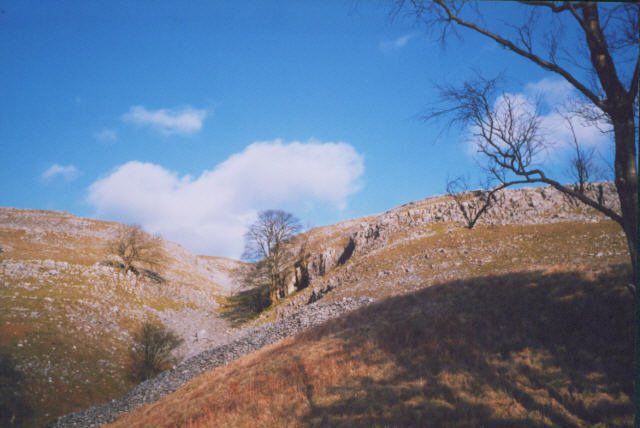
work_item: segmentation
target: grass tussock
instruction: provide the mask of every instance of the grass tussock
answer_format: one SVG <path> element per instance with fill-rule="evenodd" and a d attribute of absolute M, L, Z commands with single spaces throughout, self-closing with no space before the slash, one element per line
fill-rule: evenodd
<path fill-rule="evenodd" d="M 347 315 L 203 375 L 154 404 L 139 409 L 115 422 L 112 427 L 160 426 L 164 427 L 259 426 L 512 426 L 516 427 L 629 426 L 632 422 L 633 301 L 624 285 L 630 275 L 626 266 L 594 271 L 554 269 L 478 277 L 438 284 L 407 295 L 392 297 Z"/>

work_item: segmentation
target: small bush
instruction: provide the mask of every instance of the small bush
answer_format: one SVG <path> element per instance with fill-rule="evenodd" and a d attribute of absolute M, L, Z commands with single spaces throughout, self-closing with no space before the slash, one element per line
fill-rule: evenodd
<path fill-rule="evenodd" d="M 128 365 L 128 375 L 131 380 L 135 382 L 140 382 L 150 378 L 164 370 L 168 370 L 175 361 L 170 355 L 173 350 L 181 344 L 183 340 L 174 333 L 159 322 L 147 318 L 133 334 L 133 341 L 129 356 L 130 358 Z"/>

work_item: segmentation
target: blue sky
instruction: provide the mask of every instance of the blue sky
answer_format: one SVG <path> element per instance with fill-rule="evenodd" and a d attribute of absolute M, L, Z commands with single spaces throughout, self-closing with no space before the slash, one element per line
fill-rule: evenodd
<path fill-rule="evenodd" d="M 0 206 L 66 211 L 86 217 L 140 224 L 199 253 L 237 257 L 241 251 L 243 230 L 261 208 L 283 208 L 294 212 L 304 224 L 316 226 L 385 211 L 401 204 L 444 192 L 446 176 L 478 171 L 468 144 L 468 130 L 456 129 L 441 135 L 443 124 L 422 122 L 418 117 L 439 96 L 434 84 L 463 81 L 479 69 L 489 77 L 504 71 L 511 79 L 506 90 L 527 95 L 540 88 L 555 96 L 567 88 L 559 79 L 470 32 L 461 32 L 463 40 L 452 38 L 445 49 L 412 18 L 400 15 L 391 20 L 391 4 L 379 2 L 319 1 L 73 1 L 49 2 L 20 0 L 0 2 L 0 147 Z M 489 23 L 518 14 L 523 7 L 503 2 L 482 4 Z"/>

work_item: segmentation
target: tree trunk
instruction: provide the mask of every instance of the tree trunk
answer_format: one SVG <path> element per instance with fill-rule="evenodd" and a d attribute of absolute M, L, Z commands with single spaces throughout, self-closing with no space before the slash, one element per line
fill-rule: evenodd
<path fill-rule="evenodd" d="M 622 226 L 625 233 L 630 253 L 634 283 L 637 279 L 638 183 L 636 160 L 636 148 L 633 103 L 637 93 L 628 93 L 619 79 L 616 70 L 599 18 L 598 7 L 597 3 L 584 3 L 582 7 L 586 40 L 590 53 L 590 59 L 606 97 L 606 101 L 600 106 L 612 119 L 615 139 L 615 182 L 621 206 L 622 220 Z"/>
<path fill-rule="evenodd" d="M 612 114 L 616 148 L 615 159 L 615 182 L 619 197 L 623 221 L 622 225 L 628 244 L 633 272 L 634 281 L 637 281 L 638 269 L 637 265 L 638 227 L 638 182 L 636 160 L 635 129 L 632 105 L 628 105 Z"/>
<path fill-rule="evenodd" d="M 277 289 L 273 288 L 270 291 L 269 298 L 270 296 L 270 302 L 271 306 L 272 306 L 276 305 L 278 300 L 277 293 Z"/>
<path fill-rule="evenodd" d="M 278 278 L 272 275 L 271 279 L 270 280 L 270 286 L 269 295 L 271 306 L 273 306 L 277 304 L 278 298 Z"/>

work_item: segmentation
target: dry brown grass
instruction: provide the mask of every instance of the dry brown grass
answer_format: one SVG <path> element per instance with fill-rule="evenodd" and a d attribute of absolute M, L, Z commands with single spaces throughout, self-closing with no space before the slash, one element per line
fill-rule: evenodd
<path fill-rule="evenodd" d="M 29 379 L 29 391 L 37 413 L 33 427 L 50 421 L 53 417 L 122 395 L 132 386 L 123 379 L 121 356 L 126 355 L 126 344 L 107 334 L 98 335 L 84 329 L 84 323 L 70 317 L 71 309 L 83 318 L 96 318 L 90 313 L 96 309 L 86 304 L 98 303 L 107 309 L 113 306 L 141 308 L 145 305 L 159 310 L 180 308 L 185 304 L 175 300 L 169 288 L 166 294 L 120 289 L 111 277 L 100 274 L 96 279 L 82 274 L 82 270 L 104 259 L 103 240 L 64 229 L 65 214 L 45 213 L 55 231 L 47 230 L 39 217 L 33 216 L 34 227 L 27 230 L 0 228 L 0 259 L 27 263 L 47 259 L 73 264 L 54 277 L 25 277 L 19 281 L 31 283 L 32 288 L 22 288 L 11 278 L 0 278 L 9 285 L 0 290 L 0 300 L 8 310 L 0 313 L 0 344 L 9 346 L 15 356 L 38 367 L 38 374 Z M 457 279 L 467 280 L 493 272 L 506 276 L 513 270 L 544 270 L 548 275 L 559 274 L 586 265 L 601 269 L 611 264 L 626 263 L 629 257 L 618 225 L 609 220 L 593 223 L 572 222 L 536 225 L 478 226 L 472 230 L 441 224 L 424 226 L 421 230 L 403 230 L 391 237 L 387 246 L 372 254 L 355 257 L 328 274 L 327 279 L 333 275 L 344 276 L 343 286 L 326 296 L 326 300 L 357 296 L 382 297 L 408 293 L 420 288 Z M 298 415 L 305 413 L 304 399 L 292 410 L 286 392 L 279 405 L 277 400 L 270 406 L 271 395 L 263 396 L 264 403 L 247 416 L 238 415 L 224 423 L 239 426 L 261 421 L 268 425 L 275 421 L 297 425 L 322 424 L 322 419 L 288 419 L 273 409 L 281 407 Z M 339 249 L 345 245 L 352 230 L 365 218 L 311 231 L 308 246 L 317 252 L 328 244 Z M 171 287 L 219 292 L 217 286 L 193 271 L 179 257 L 170 261 L 172 277 L 181 279 Z M 379 369 L 349 360 L 334 360 L 318 351 L 315 361 L 323 367 L 335 364 L 338 376 L 349 376 L 349 369 L 339 369 L 344 363 L 354 370 L 375 371 Z M 101 233 L 112 227 L 113 223 L 84 221 L 87 230 Z M 449 382 L 463 384 L 470 375 L 457 373 L 438 374 Z M 325 396 L 315 396 L 313 404 L 330 403 L 331 397 L 347 397 L 341 392 L 324 392 Z M 120 330 L 131 330 L 134 320 L 121 316 L 117 320 Z M 433 405 L 448 408 L 456 404 L 441 398 L 434 398 Z M 225 267 L 227 260 L 203 257 L 217 268 Z M 585 281 L 598 282 L 595 272 L 583 272 Z M 322 391 L 324 381 L 316 376 L 313 386 Z M 418 379 L 407 383 L 409 390 L 426 381 Z M 303 368 L 316 363 L 305 360 L 313 356 L 303 354 Z M 590 399 L 595 404 L 601 399 L 596 390 Z M 500 392 L 493 391 L 491 396 L 506 400 Z M 238 387 L 239 394 L 246 394 L 243 384 Z M 31 312 L 39 312 L 40 318 L 31 318 Z M 421 401 L 416 398 L 413 405 L 420 406 Z M 340 391 L 344 384 L 333 385 Z M 413 231 L 422 236 L 412 238 Z"/>
<path fill-rule="evenodd" d="M 174 393 L 121 418 L 111 427 L 310 426 L 507 426 L 529 427 L 558 426 L 630 426 L 633 416 L 632 397 L 633 301 L 623 285 L 629 274 L 627 266 L 615 266 L 610 269 L 582 270 L 553 269 L 477 277 L 439 284 L 399 297 L 393 297 L 332 321 L 201 376 Z"/>

